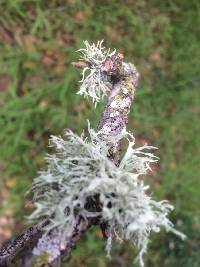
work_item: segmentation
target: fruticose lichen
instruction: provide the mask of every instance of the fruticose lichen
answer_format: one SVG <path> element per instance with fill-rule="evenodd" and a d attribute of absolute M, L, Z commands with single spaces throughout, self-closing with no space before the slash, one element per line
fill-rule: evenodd
<path fill-rule="evenodd" d="M 98 101 L 99 102 L 101 98 L 107 95 L 107 94 L 110 90 L 112 85 L 108 77 L 103 70 L 103 64 L 107 58 L 113 56 L 116 52 L 115 50 L 111 52 L 110 49 L 106 50 L 106 48 L 102 46 L 103 41 L 98 41 L 97 44 L 89 44 L 87 40 L 83 43 L 85 44 L 85 48 L 77 50 L 82 53 L 82 55 L 80 59 L 87 63 L 88 63 L 88 67 L 85 67 L 82 72 L 82 78 L 80 82 L 82 83 L 78 92 L 78 94 L 83 95 L 86 97 L 90 96 L 95 104 L 96 105 Z M 88 73 L 88 75 L 85 74 Z"/>
<path fill-rule="evenodd" d="M 64 138 L 52 136 L 50 143 L 56 150 L 56 154 L 52 155 L 48 155 L 46 159 L 48 166 L 46 171 L 41 171 L 39 175 L 34 181 L 32 188 L 36 209 L 30 217 L 33 220 L 39 220 L 42 218 L 51 218 L 51 221 L 46 230 L 49 231 L 55 229 L 59 231 L 61 239 L 60 246 L 64 246 L 66 241 L 73 229 L 75 225 L 77 215 L 81 215 L 87 222 L 87 217 L 99 216 L 110 225 L 109 235 L 106 248 L 109 255 L 110 252 L 112 239 L 117 238 L 121 240 L 130 240 L 139 249 L 139 257 L 141 266 L 143 266 L 142 254 L 146 251 L 150 233 L 158 232 L 162 226 L 168 231 L 174 232 L 184 238 L 184 235 L 173 229 L 173 225 L 167 217 L 169 213 L 174 207 L 166 201 L 155 201 L 147 192 L 148 188 L 139 177 L 147 173 L 150 168 L 150 164 L 155 162 L 159 159 L 148 151 L 155 147 L 146 146 L 135 148 L 133 135 L 125 131 L 122 137 L 128 140 L 128 147 L 118 168 L 107 158 L 109 147 L 105 141 L 100 140 L 95 132 L 89 126 L 89 139 L 84 137 L 84 135 L 79 136 L 70 131 L 66 131 Z M 102 210 L 88 210 L 87 205 L 88 197 L 92 197 L 96 198 L 97 195 Z"/>
<path fill-rule="evenodd" d="M 158 158 L 148 150 L 156 149 L 150 146 L 135 147 L 135 140 L 132 134 L 126 131 L 126 125 L 134 92 L 138 82 L 139 74 L 133 64 L 122 62 L 120 53 L 115 57 L 116 51 L 106 50 L 102 45 L 102 41 L 91 45 L 86 40 L 85 48 L 79 50 L 82 54 L 81 58 L 89 66 L 84 68 L 82 74 L 82 84 L 78 93 L 92 97 L 95 104 L 112 89 L 112 90 L 97 133 L 88 126 L 89 138 L 86 138 L 83 133 L 80 137 L 71 131 L 66 131 L 64 137 L 51 136 L 50 143 L 55 149 L 57 153 L 46 156 L 47 169 L 40 172 L 38 177 L 34 181 L 32 186 L 33 198 L 36 209 L 29 218 L 34 221 L 47 218 L 49 222 L 45 232 L 50 234 L 42 237 L 34 251 L 36 255 L 46 252 L 51 254 L 51 248 L 53 252 L 52 257 L 59 255 L 59 250 L 64 248 L 76 224 L 77 215 L 82 217 L 86 222 L 88 217 L 98 217 L 102 222 L 106 222 L 109 226 L 106 250 L 110 253 L 113 237 L 122 240 L 129 240 L 139 249 L 139 262 L 143 266 L 142 256 L 146 251 L 151 232 L 158 232 L 162 227 L 184 238 L 183 234 L 175 230 L 172 223 L 167 217 L 173 208 L 167 201 L 157 201 L 150 195 L 149 186 L 145 185 L 140 176 L 145 175 L 151 168 L 150 164 L 156 163 Z M 119 65 L 121 78 L 114 86 L 109 79 L 109 73 L 105 72 L 105 61 L 109 58 L 113 62 L 119 60 Z M 109 159 L 108 155 L 122 139 L 126 139 L 128 143 L 127 149 L 119 163 L 115 165 L 113 161 Z M 47 242 L 49 246 L 43 241 L 49 238 L 56 230 L 56 243 Z M 96 207 L 89 208 L 92 198 Z M 88 70 L 88 76 L 84 76 Z"/>

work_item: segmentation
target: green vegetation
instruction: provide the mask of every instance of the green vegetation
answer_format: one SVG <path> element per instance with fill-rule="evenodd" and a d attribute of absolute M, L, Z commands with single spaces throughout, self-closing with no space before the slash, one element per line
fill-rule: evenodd
<path fill-rule="evenodd" d="M 130 116 L 129 127 L 134 133 L 138 145 L 145 142 L 158 147 L 158 155 L 161 159 L 159 165 L 153 169 L 153 175 L 145 178 L 151 184 L 156 198 L 167 198 L 176 207 L 172 219 L 178 229 L 187 234 L 188 240 L 183 242 L 170 234 L 163 234 L 153 238 L 146 260 L 146 266 L 163 267 L 200 267 L 200 233 L 199 206 L 200 184 L 199 174 L 200 158 L 200 69 L 199 65 L 200 51 L 200 2 L 196 0 L 167 0 L 163 1 L 153 0 L 122 1 L 40 0 L 0 0 L 0 7 L 0 202 L 0 217 L 5 219 L 8 214 L 14 217 L 13 230 L 16 233 L 25 227 L 24 215 L 31 212 L 24 209 L 24 196 L 38 170 L 44 167 L 44 155 L 48 150 L 48 139 L 50 134 L 61 134 L 66 127 L 80 133 L 87 125 L 86 118 L 90 119 L 92 126 L 96 127 L 104 104 L 99 105 L 95 111 L 92 103 L 75 94 L 79 87 L 80 73 L 69 64 L 79 56 L 74 52 L 82 46 L 82 40 L 95 41 L 104 39 L 107 47 L 115 48 L 124 53 L 126 57 L 137 66 L 141 74 L 141 81 Z M 97 228 L 77 246 L 70 263 L 63 265 L 71 267 L 116 267 L 133 266 L 134 250 L 126 243 L 122 248 L 116 243 L 111 261 L 107 259 L 104 250 L 104 243 Z"/>

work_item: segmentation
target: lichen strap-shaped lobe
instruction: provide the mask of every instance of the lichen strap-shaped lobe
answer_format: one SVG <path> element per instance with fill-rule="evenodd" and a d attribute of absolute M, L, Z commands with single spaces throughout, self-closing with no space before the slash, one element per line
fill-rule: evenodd
<path fill-rule="evenodd" d="M 84 68 L 81 88 L 79 93 L 92 97 L 96 105 L 100 98 L 105 95 L 110 91 L 110 95 L 107 102 L 103 115 L 97 130 L 98 132 L 98 137 L 108 142 L 114 141 L 114 145 L 110 148 L 109 157 L 117 166 L 119 164 L 120 150 L 120 144 L 118 142 L 126 129 L 126 125 L 128 121 L 128 116 L 133 99 L 135 90 L 138 85 L 139 78 L 139 74 L 134 65 L 133 64 L 124 62 L 124 58 L 122 54 L 116 53 L 116 50 L 110 53 L 110 49 L 106 50 L 102 45 L 102 41 L 91 45 L 86 40 L 85 44 L 86 48 L 79 50 L 84 55 L 80 58 L 89 65 L 85 68 Z M 90 73 L 85 79 L 85 71 L 89 69 Z M 95 91 L 98 96 L 99 97 L 95 98 L 93 92 Z M 108 88 L 106 90 L 102 89 L 104 87 Z M 97 82 L 97 76 L 99 77 Z"/>
<path fill-rule="evenodd" d="M 125 76 L 130 78 L 126 80 L 124 94 L 129 94 L 125 92 L 131 88 L 130 83 L 133 83 L 133 87 L 137 87 L 138 82 L 139 74 L 136 69 L 132 64 L 125 63 L 123 55 L 119 53 L 116 53 L 116 50 L 110 51 L 110 49 L 106 50 L 106 48 L 102 46 L 103 41 L 99 42 L 95 45 L 94 43 L 90 45 L 87 40 L 85 43 L 85 48 L 77 50 L 83 54 L 80 59 L 88 65 L 83 69 L 80 89 L 77 93 L 87 97 L 91 97 L 96 106 L 97 103 L 113 89 L 113 80 L 120 80 L 120 85 Z"/>
<path fill-rule="evenodd" d="M 80 89 L 77 93 L 86 97 L 91 97 L 95 105 L 105 96 L 109 93 L 112 88 L 112 83 L 110 79 L 110 75 L 106 71 L 104 64 L 108 58 L 115 56 L 116 50 L 111 52 L 110 49 L 106 50 L 102 45 L 103 41 L 100 41 L 95 44 L 94 43 L 90 45 L 88 41 L 84 41 L 85 48 L 77 50 L 83 55 L 79 58 L 89 65 L 83 69 Z"/>
<path fill-rule="evenodd" d="M 142 255 L 146 250 L 151 231 L 157 232 L 162 226 L 168 231 L 172 231 L 184 238 L 184 235 L 175 230 L 167 215 L 174 208 L 166 201 L 157 202 L 146 193 L 147 188 L 138 177 L 147 173 L 150 168 L 150 164 L 156 162 L 157 158 L 147 151 L 154 147 L 145 146 L 138 148 L 134 148 L 134 137 L 125 130 L 135 90 L 138 84 L 139 75 L 133 64 L 123 62 L 123 56 L 115 51 L 111 52 L 102 47 L 102 42 L 98 42 L 97 45 L 86 42 L 86 48 L 82 50 L 83 59 L 89 66 L 83 70 L 82 86 L 79 93 L 92 97 L 95 104 L 105 95 L 111 90 L 102 119 L 96 133 L 89 126 L 90 140 L 67 131 L 64 138 L 52 136 L 51 143 L 56 148 L 57 154 L 47 157 L 48 168 L 35 179 L 32 188 L 36 209 L 30 217 L 33 221 L 46 217 L 52 219 L 46 228 L 47 232 L 57 228 L 61 235 L 60 248 L 67 246 L 67 240 L 73 240 L 71 235 L 76 227 L 76 220 L 81 217 L 85 222 L 87 227 L 88 218 L 101 218 L 102 223 L 106 222 L 109 226 L 107 244 L 106 248 L 109 254 L 111 247 L 113 237 L 123 240 L 130 240 L 136 245 L 140 252 L 139 254 L 140 264 L 143 265 Z M 114 159 L 119 143 L 123 138 L 128 139 L 128 147 L 120 163 L 109 160 L 108 156 L 112 149 L 112 159 Z M 88 199 L 95 204 L 95 207 L 88 207 Z M 86 70 L 91 73 L 85 78 Z"/>
<path fill-rule="evenodd" d="M 47 228 L 48 231 L 57 228 L 61 233 L 61 246 L 65 246 L 68 238 L 72 232 L 76 223 L 77 214 L 81 215 L 87 222 L 87 217 L 95 217 L 100 216 L 103 221 L 109 222 L 110 227 L 110 234 L 107 248 L 109 253 L 110 248 L 109 243 L 112 237 L 116 237 L 122 240 L 130 240 L 137 246 L 140 251 L 141 265 L 142 263 L 142 255 L 145 251 L 148 242 L 148 238 L 151 231 L 157 231 L 163 226 L 169 231 L 175 231 L 172 224 L 167 217 L 172 207 L 165 201 L 157 202 L 146 194 L 147 187 L 138 179 L 139 175 L 145 175 L 150 168 L 150 163 L 156 162 L 157 158 L 147 150 L 154 148 L 146 146 L 139 148 L 134 148 L 134 140 L 131 134 L 126 132 L 122 137 L 127 138 L 129 145 L 127 150 L 118 168 L 107 157 L 109 147 L 98 136 L 93 130 L 89 128 L 90 136 L 91 140 L 85 139 L 83 135 L 80 137 L 70 132 L 66 132 L 66 140 L 53 136 L 51 140 L 57 151 L 57 155 L 48 156 L 47 160 L 48 164 L 48 171 L 41 172 L 39 177 L 35 179 L 33 187 L 36 209 L 30 219 L 37 220 L 44 216 L 49 217 L 53 217 L 50 224 Z M 101 211 L 92 211 L 87 209 L 86 204 L 89 197 L 98 195 L 101 205 Z"/>

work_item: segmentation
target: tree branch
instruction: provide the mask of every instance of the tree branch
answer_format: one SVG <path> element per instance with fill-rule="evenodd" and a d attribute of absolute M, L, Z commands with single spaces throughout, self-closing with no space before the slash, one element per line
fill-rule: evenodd
<path fill-rule="evenodd" d="M 122 54 L 118 54 L 111 57 L 107 58 L 102 66 L 102 70 L 111 77 L 113 85 L 104 111 L 97 130 L 98 137 L 109 142 L 115 141 L 115 145 L 110 148 L 108 157 L 118 166 L 120 161 L 120 137 L 123 133 L 126 127 L 128 120 L 128 116 L 134 96 L 135 89 L 138 86 L 139 74 L 133 64 L 123 62 Z M 7 266 L 11 262 L 21 257 L 23 263 L 23 267 L 28 267 L 32 266 L 35 257 L 31 252 L 32 248 L 35 247 L 39 239 L 43 234 L 43 229 L 48 224 L 48 220 L 30 228 L 7 245 L 0 250 L 0 266 L 3 267 Z M 81 216 L 77 217 L 77 222 L 72 233 L 69 238 L 65 247 L 61 252 L 61 257 L 53 262 L 45 265 L 49 267 L 58 265 L 61 260 L 65 261 L 68 257 L 72 249 L 92 225 L 100 224 L 104 235 L 106 238 L 106 229 L 110 226 L 105 222 L 101 222 L 100 217 L 92 218 L 88 217 L 86 221 Z M 73 65 L 83 69 L 87 64 L 83 62 L 83 64 L 78 64 L 74 63 Z M 26 252 L 26 256 L 21 256 L 25 250 Z"/>

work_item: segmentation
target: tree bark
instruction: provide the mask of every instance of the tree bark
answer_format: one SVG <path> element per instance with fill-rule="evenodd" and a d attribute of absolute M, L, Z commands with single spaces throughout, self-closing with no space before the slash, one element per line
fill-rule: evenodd
<path fill-rule="evenodd" d="M 116 55 L 109 59 L 109 64 L 105 61 L 103 68 L 106 73 L 110 75 L 113 83 L 112 89 L 109 96 L 97 130 L 98 137 L 103 140 L 112 144 L 108 156 L 118 167 L 120 160 L 120 138 L 125 130 L 128 122 L 128 116 L 134 96 L 135 90 L 138 85 L 139 78 L 139 74 L 133 64 L 124 62 L 121 54 Z M 36 246 L 39 239 L 42 235 L 44 226 L 49 222 L 45 221 L 30 228 L 20 235 L 6 246 L 0 249 L 0 267 L 7 267 L 11 262 L 16 261 L 18 258 L 22 258 L 22 267 L 28 267 L 32 266 L 35 257 L 31 252 L 32 248 Z M 100 222 L 100 218 L 87 218 L 87 221 L 81 217 L 77 217 L 77 222 L 65 247 L 61 252 L 61 257 L 53 262 L 45 265 L 47 267 L 59 266 L 60 262 L 68 260 L 71 250 L 82 237 L 93 225 L 100 224 L 104 235 L 106 238 L 106 231 L 109 226 L 108 222 Z M 80 65 L 77 67 L 84 67 L 86 63 Z"/>

